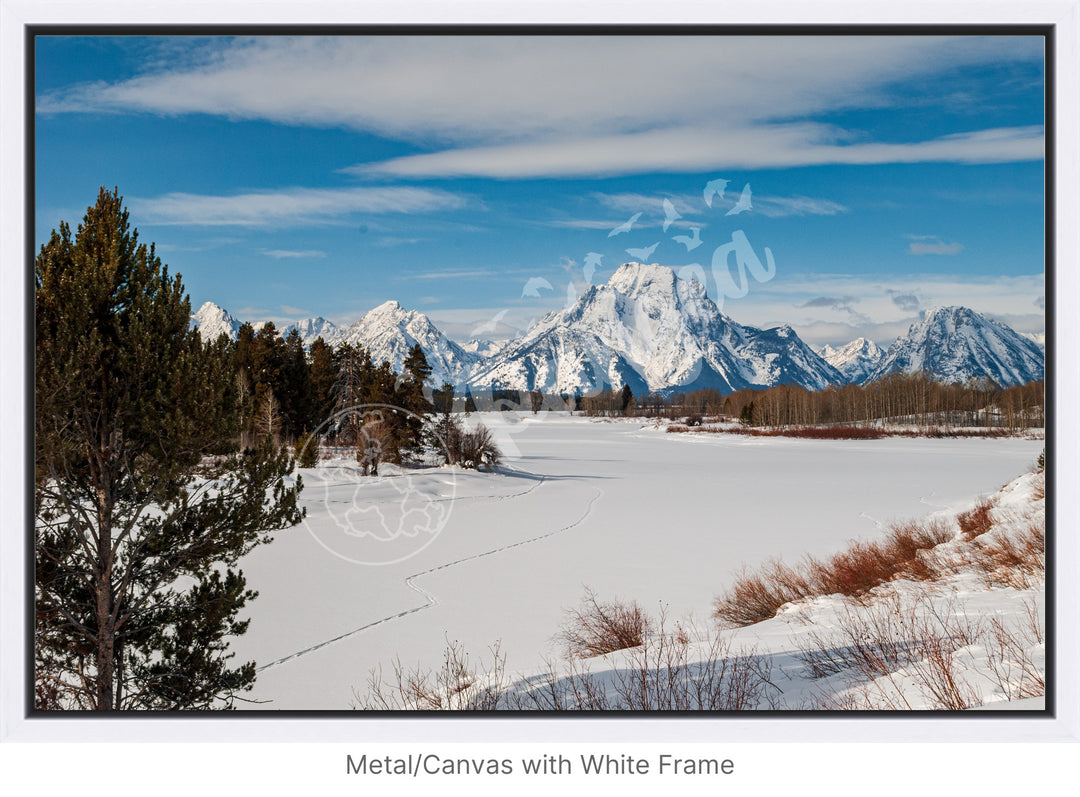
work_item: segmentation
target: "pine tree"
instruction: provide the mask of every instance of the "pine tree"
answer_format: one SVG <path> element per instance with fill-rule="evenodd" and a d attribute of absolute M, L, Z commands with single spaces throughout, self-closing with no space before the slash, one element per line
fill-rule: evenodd
<path fill-rule="evenodd" d="M 320 336 L 312 344 L 309 351 L 310 361 L 310 381 L 312 396 L 314 417 L 311 424 L 313 428 L 319 426 L 330 417 L 334 409 L 334 386 L 337 380 L 337 371 L 334 363 L 333 350 Z"/>
<path fill-rule="evenodd" d="M 337 375 L 332 391 L 334 412 L 343 412 L 360 406 L 368 402 L 368 391 L 365 383 L 370 381 L 371 364 L 370 355 L 361 347 L 354 346 L 346 342 L 339 345 L 333 354 L 334 368 Z M 359 444 L 361 416 L 351 412 L 334 431 L 339 443 L 350 445 Z"/>
<path fill-rule="evenodd" d="M 403 363 L 403 373 L 395 392 L 395 405 L 406 411 L 398 414 L 397 435 L 398 450 L 406 454 L 415 457 L 421 453 L 424 443 L 424 419 L 434 411 L 434 407 L 425 396 L 425 385 L 431 374 L 432 370 L 420 345 L 416 343 L 410 350 Z"/>
<path fill-rule="evenodd" d="M 446 381 L 439 389 L 435 389 L 432 394 L 435 417 L 432 425 L 431 446 L 442 453 L 447 464 L 456 464 L 461 431 L 460 426 L 453 417 L 454 385 Z"/>
<path fill-rule="evenodd" d="M 227 639 L 247 630 L 238 613 L 254 596 L 236 565 L 251 548 L 269 540 L 268 531 L 294 525 L 303 516 L 296 503 L 302 485 L 284 483 L 292 465 L 286 454 L 265 445 L 240 455 L 207 456 L 235 433 L 235 375 L 224 348 L 203 345 L 197 332 L 189 331 L 190 306 L 179 276 L 170 276 L 151 246 L 139 243 L 117 191 L 102 190 L 73 237 L 65 222 L 41 248 L 35 266 L 35 323 L 35 682 L 38 707 L 108 710 L 139 708 L 190 709 L 229 707 L 255 681 L 253 662 L 231 667 Z"/>
<path fill-rule="evenodd" d="M 281 392 L 280 397 L 284 419 L 284 431 L 287 437 L 294 438 L 304 429 L 313 428 L 316 424 L 315 418 L 314 395 L 311 382 L 311 371 L 300 335 L 296 329 L 292 329 L 285 338 L 281 379 Z"/>
<path fill-rule="evenodd" d="M 752 401 L 742 408 L 739 415 L 739 419 L 742 424 L 749 426 L 754 426 L 756 420 L 754 402 Z"/>
<path fill-rule="evenodd" d="M 305 428 L 298 437 L 294 445 L 294 456 L 298 467 L 303 468 L 313 468 L 317 466 L 320 458 L 319 442 L 318 437 L 313 433 L 309 433 Z"/>

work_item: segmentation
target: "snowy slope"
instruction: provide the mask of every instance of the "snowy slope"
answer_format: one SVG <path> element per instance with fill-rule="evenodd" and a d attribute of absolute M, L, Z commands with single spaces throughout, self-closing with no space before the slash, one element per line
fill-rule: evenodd
<path fill-rule="evenodd" d="M 296 329 L 305 348 L 309 347 L 317 338 L 322 337 L 325 343 L 334 347 L 344 336 L 345 332 L 335 324 L 321 317 L 301 320 L 282 329 L 282 337 L 287 337 L 291 330 Z"/>
<path fill-rule="evenodd" d="M 953 384 L 963 383 L 973 378 L 989 378 L 1003 386 L 1010 386 L 1044 378 L 1045 356 L 1039 345 L 1008 327 L 967 308 L 952 306 L 932 309 L 890 346 L 883 359 L 870 378 L 877 379 L 892 373 L 912 373 L 924 371 L 937 381 Z"/>
<path fill-rule="evenodd" d="M 842 373 L 848 382 L 860 384 L 866 380 L 868 376 L 876 370 L 885 356 L 885 352 L 875 343 L 863 337 L 860 337 L 836 349 L 827 345 L 823 347 L 820 353 L 823 359 Z"/>
<path fill-rule="evenodd" d="M 546 316 L 523 337 L 506 345 L 490 362 L 480 364 L 470 377 L 473 385 L 587 394 L 608 386 L 617 389 L 625 382 L 636 392 L 686 390 L 710 387 L 726 393 L 746 387 L 793 383 L 817 390 L 843 377 L 806 346 L 788 326 L 763 331 L 735 323 L 718 309 L 699 282 L 679 279 L 669 267 L 628 262 L 619 267 L 606 284 L 591 287 L 571 308 Z"/>
<path fill-rule="evenodd" d="M 503 343 L 477 340 L 462 346 L 450 340 L 425 315 L 389 301 L 367 313 L 346 330 L 320 317 L 297 322 L 281 332 L 297 329 L 306 347 L 320 336 L 333 347 L 346 340 L 369 349 L 375 362 L 388 361 L 399 371 L 410 348 L 419 342 L 433 370 L 431 384 L 469 384 L 475 389 L 497 387 L 583 395 L 628 384 L 636 394 L 714 388 L 723 393 L 792 383 L 816 391 L 831 384 L 864 383 L 891 373 L 925 371 L 940 382 L 957 383 L 984 377 L 1006 386 L 1043 378 L 1045 355 L 1040 343 L 965 307 L 933 309 L 884 352 L 873 342 L 861 337 L 837 349 L 827 346 L 819 354 L 810 349 L 788 324 L 762 330 L 738 324 L 719 310 L 698 281 L 679 279 L 671 268 L 655 264 L 623 263 L 606 284 L 591 287 L 571 308 L 548 314 L 520 338 Z M 241 323 L 216 304 L 207 301 L 191 318 L 192 327 L 201 329 L 204 339 L 213 339 L 223 332 L 234 340 Z"/>
<path fill-rule="evenodd" d="M 394 370 L 400 373 L 409 351 L 416 344 L 420 345 L 432 370 L 430 384 L 438 387 L 447 381 L 459 386 L 464 383 L 465 377 L 478 361 L 477 355 L 467 352 L 437 329 L 427 316 L 419 312 L 405 310 L 395 301 L 388 301 L 365 314 L 341 335 L 340 342 L 366 347 L 375 363 L 389 361 Z"/>
<path fill-rule="evenodd" d="M 225 334 L 229 339 L 235 340 L 239 328 L 241 324 L 225 310 L 212 302 L 207 301 L 191 316 L 190 328 L 199 330 L 204 343 L 216 340 L 221 334 Z"/>
<path fill-rule="evenodd" d="M 480 358 L 490 358 L 496 355 L 506 343 L 506 341 L 494 341 L 486 339 L 473 339 L 461 344 L 462 348 L 467 352 L 475 355 Z"/>
<path fill-rule="evenodd" d="M 755 567 L 775 556 L 793 564 L 807 554 L 821 558 L 846 547 L 851 539 L 880 539 L 888 520 L 923 517 L 931 509 L 948 514 L 968 509 L 974 500 L 1030 468 L 1044 443 L 1020 439 L 888 439 L 873 441 L 821 441 L 717 435 L 671 435 L 629 422 L 598 423 L 560 413 L 477 413 L 470 419 L 495 429 L 507 461 L 497 474 L 463 472 L 448 468 L 359 477 L 351 460 L 321 462 L 319 468 L 303 469 L 305 524 L 275 534 L 274 543 L 256 548 L 241 563 L 250 587 L 260 593 L 247 612 L 252 619 L 248 632 L 230 643 L 239 661 L 255 660 L 260 671 L 251 698 L 273 702 L 245 705 L 253 709 L 347 709 L 373 670 L 380 667 L 388 678 L 398 657 L 408 667 L 439 668 L 447 642 L 457 640 L 479 660 L 500 639 L 508 673 L 531 673 L 559 651 L 553 638 L 588 585 L 603 599 L 634 600 L 653 614 L 663 605 L 672 621 L 694 615 L 706 626 L 713 600 L 732 586 L 742 564 Z M 412 501 L 433 512 L 451 508 L 441 531 L 413 557 L 381 566 L 361 566 L 331 553 L 335 545 L 359 544 L 340 523 L 348 509 L 377 507 L 394 518 Z M 827 628 L 827 616 L 806 627 L 784 621 L 789 615 L 740 631 L 737 648 L 758 645 L 762 653 L 793 651 L 791 632 Z M 976 605 L 972 596 L 972 616 L 996 616 L 996 605 Z M 800 693 L 782 684 L 791 708 L 798 708 Z M 809 695 L 818 682 L 805 683 Z"/>

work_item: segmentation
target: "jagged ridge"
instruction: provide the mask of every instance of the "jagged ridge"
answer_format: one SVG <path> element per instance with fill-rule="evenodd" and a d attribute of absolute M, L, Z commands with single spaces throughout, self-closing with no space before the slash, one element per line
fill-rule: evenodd
<path fill-rule="evenodd" d="M 937 381 L 952 384 L 987 378 L 1002 386 L 1010 386 L 1043 379 L 1045 374 L 1045 354 L 1038 344 L 1000 323 L 964 307 L 951 306 L 932 309 L 891 345 L 870 379 L 879 379 L 889 374 L 925 372 Z"/>

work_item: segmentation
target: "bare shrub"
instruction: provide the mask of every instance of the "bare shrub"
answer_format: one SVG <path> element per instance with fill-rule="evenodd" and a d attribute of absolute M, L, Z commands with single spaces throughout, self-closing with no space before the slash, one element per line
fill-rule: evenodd
<path fill-rule="evenodd" d="M 951 540 L 954 535 L 949 525 L 942 520 L 932 520 L 927 522 L 910 521 L 891 525 L 885 540 L 880 545 L 883 559 L 889 563 L 892 574 L 889 578 L 906 577 L 918 580 L 931 580 L 940 574 L 935 561 L 929 552 L 938 546 Z"/>
<path fill-rule="evenodd" d="M 894 631 L 901 608 L 896 599 L 892 598 L 862 612 L 853 611 L 851 607 L 845 607 L 837 629 L 831 632 L 813 631 L 806 635 L 800 646 L 798 657 L 808 668 L 813 678 L 822 678 L 846 671 L 854 671 L 864 678 L 870 680 L 883 676 L 890 676 L 910 661 L 911 642 Z"/>
<path fill-rule="evenodd" d="M 691 624 L 678 623 L 669 631 L 662 611 L 655 631 L 636 647 L 611 652 L 601 671 L 591 672 L 590 666 L 599 660 L 571 657 L 560 665 L 550 662 L 544 674 L 512 682 L 505 674 L 505 657 L 495 645 L 491 662 L 485 666 L 473 666 L 467 653 L 456 641 L 447 645 L 441 670 L 406 669 L 398 660 L 391 679 L 384 679 L 380 670 L 371 672 L 365 696 L 354 692 L 353 708 L 380 711 L 424 710 L 431 711 L 485 711 L 508 710 L 545 711 L 736 711 L 777 708 L 780 691 L 771 681 L 771 658 L 744 652 L 732 653 L 729 641 L 715 635 L 699 643 L 701 636 Z"/>
<path fill-rule="evenodd" d="M 489 429 L 480 423 L 474 430 L 461 432 L 457 439 L 459 447 L 455 457 L 458 464 L 465 468 L 477 470 L 483 467 L 493 469 L 501 461 L 501 454 Z"/>
<path fill-rule="evenodd" d="M 990 634 L 993 644 L 987 646 L 989 657 L 988 664 L 995 684 L 1007 700 L 1017 700 L 1045 695 L 1045 669 L 1035 662 L 1034 650 L 1044 645 L 1044 631 L 1038 605 L 1033 601 L 1026 601 L 1026 617 L 1017 625 L 1011 626 L 996 617 L 990 619 Z"/>
<path fill-rule="evenodd" d="M 361 428 L 356 457 L 362 468 L 363 475 L 370 475 L 377 476 L 380 463 L 393 460 L 396 455 L 392 426 L 382 417 L 381 413 L 371 413 L 365 417 Z"/>
<path fill-rule="evenodd" d="M 756 574 L 744 568 L 727 593 L 714 602 L 714 616 L 726 623 L 737 627 L 749 625 L 772 618 L 784 604 L 805 598 L 814 593 L 806 574 L 799 570 L 785 565 L 778 559 L 772 559 Z"/>
<path fill-rule="evenodd" d="M 1035 477 L 1033 487 L 1033 499 L 1037 501 L 1045 499 L 1045 471 L 1040 468 Z"/>
<path fill-rule="evenodd" d="M 587 588 L 581 606 L 567 611 L 567 619 L 556 638 L 564 644 L 570 657 L 587 658 L 642 645 L 653 626 L 651 620 L 636 602 L 626 603 L 616 601 L 600 602 L 593 590 Z"/>
<path fill-rule="evenodd" d="M 696 645 L 693 640 L 699 635 L 692 625 L 676 624 L 672 632 L 668 631 L 662 611 L 655 631 L 640 646 L 611 653 L 606 663 L 613 668 L 591 673 L 588 661 L 570 658 L 562 671 L 552 665 L 543 677 L 515 693 L 509 701 L 514 708 L 527 710 L 678 711 L 738 711 L 777 707 L 779 690 L 771 681 L 771 658 L 744 652 L 733 653 L 728 640 L 715 635 Z"/>
<path fill-rule="evenodd" d="M 785 426 L 755 427 L 749 424 L 744 415 L 740 419 L 743 425 L 737 427 L 705 426 L 692 428 L 687 424 L 668 426 L 669 432 L 684 432 L 693 431 L 717 434 L 731 434 L 764 437 L 786 437 L 825 440 L 873 440 L 891 437 L 916 438 L 993 438 L 1016 437 L 1016 432 L 1000 428 L 980 428 L 974 429 L 927 427 L 916 429 L 863 426 L 830 425 L 822 426 Z"/>
<path fill-rule="evenodd" d="M 1027 589 L 1042 583 L 1045 577 L 1045 541 L 1044 520 L 1032 521 L 1021 533 L 1012 536 L 998 535 L 993 538 L 979 539 L 965 558 L 965 563 L 980 572 L 989 587 L 1004 586 L 1019 589 Z"/>
<path fill-rule="evenodd" d="M 847 611 L 841 616 L 839 627 L 830 635 L 811 632 L 800 644 L 799 657 L 814 677 L 820 678 L 842 673 L 848 676 L 840 687 L 822 692 L 819 705 L 869 709 L 906 710 L 922 707 L 943 710 L 964 710 L 981 704 L 981 696 L 967 675 L 957 652 L 983 640 L 983 630 L 979 621 L 969 617 L 951 601 L 939 607 L 924 593 L 908 603 L 896 595 L 861 611 Z M 921 700 L 913 705 L 912 686 Z"/>
<path fill-rule="evenodd" d="M 392 680 L 384 680 L 381 670 L 373 671 L 369 676 L 366 694 L 362 697 L 354 692 L 354 708 L 365 710 L 396 711 L 405 710 L 462 711 L 490 711 L 505 707 L 506 688 L 505 657 L 497 644 L 491 648 L 492 662 L 490 666 L 477 668 L 471 664 L 469 655 L 457 641 L 447 643 L 442 669 L 432 672 L 416 668 L 407 670 L 399 660 L 394 663 Z"/>
<path fill-rule="evenodd" d="M 969 540 L 984 534 L 993 527 L 994 523 L 991 511 L 994 505 L 994 499 L 981 499 L 972 509 L 957 515 L 957 522 L 964 537 Z"/>
<path fill-rule="evenodd" d="M 691 648 L 686 633 L 671 635 L 665 632 L 662 617 L 660 631 L 629 655 L 629 666 L 616 668 L 612 687 L 617 697 L 615 705 L 620 709 L 644 711 L 741 711 L 775 707 L 775 686 L 771 681 L 771 658 L 744 653 L 733 654 L 728 639 L 714 635 L 704 651 Z"/>
<path fill-rule="evenodd" d="M 847 549 L 836 554 L 826 560 L 820 561 L 812 558 L 808 560 L 809 577 L 815 592 L 822 595 L 839 594 L 851 597 L 858 597 L 864 595 L 875 587 L 888 580 L 895 571 L 890 567 L 890 563 L 883 557 L 880 547 L 875 544 L 855 541 Z"/>
<path fill-rule="evenodd" d="M 936 577 L 940 570 L 928 552 L 954 536 L 948 525 L 940 521 L 922 523 L 912 522 L 891 525 L 884 540 L 877 542 L 852 542 L 848 548 L 826 559 L 807 558 L 801 567 L 790 567 L 772 559 L 755 574 L 744 568 L 728 592 L 714 602 L 714 616 L 722 622 L 737 626 L 744 626 L 772 618 L 783 604 L 812 597 L 833 594 L 861 599 L 876 587 L 897 578 L 924 580 Z"/>

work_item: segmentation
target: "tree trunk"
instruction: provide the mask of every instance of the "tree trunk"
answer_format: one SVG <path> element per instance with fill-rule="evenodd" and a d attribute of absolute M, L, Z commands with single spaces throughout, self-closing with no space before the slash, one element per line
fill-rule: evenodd
<path fill-rule="evenodd" d="M 112 557 L 110 528 L 103 517 L 98 528 L 98 572 L 95 586 L 96 596 L 97 643 L 96 648 L 96 683 L 95 710 L 112 710 L 116 708 L 114 691 L 115 657 L 115 631 L 113 615 L 114 603 L 112 589 Z"/>

